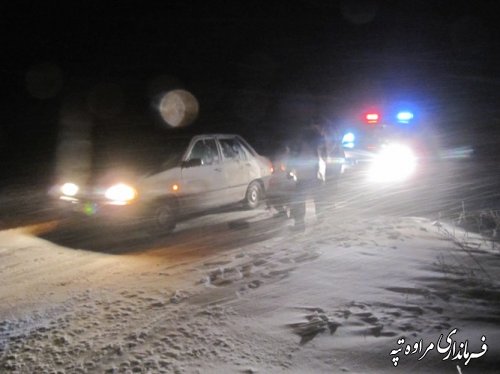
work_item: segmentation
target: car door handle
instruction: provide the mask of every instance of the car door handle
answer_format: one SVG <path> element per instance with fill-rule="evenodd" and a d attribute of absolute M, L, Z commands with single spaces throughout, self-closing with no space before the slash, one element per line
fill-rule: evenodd
<path fill-rule="evenodd" d="M 220 172 L 223 170 L 220 168 L 215 168 L 214 171 Z"/>

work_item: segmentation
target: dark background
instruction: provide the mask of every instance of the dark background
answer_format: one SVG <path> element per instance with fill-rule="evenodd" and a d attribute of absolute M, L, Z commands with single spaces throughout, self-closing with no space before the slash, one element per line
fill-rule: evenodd
<path fill-rule="evenodd" d="M 154 3 L 96 2 L 22 3 L 2 4 L 0 11 L 2 22 L 2 89 L 0 130 L 1 174 L 3 184 L 32 183 L 47 184 L 51 182 L 60 128 L 65 116 L 72 115 L 73 125 L 106 130 L 106 134 L 123 133 L 140 146 L 140 131 L 166 127 L 158 113 L 158 103 L 162 93 L 175 88 L 183 88 L 196 95 L 201 110 L 191 129 L 197 131 L 225 131 L 243 134 L 264 154 L 272 149 L 273 142 L 314 115 L 321 114 L 338 123 L 351 120 L 368 107 L 383 108 L 391 103 L 409 102 L 417 108 L 421 117 L 452 145 L 471 145 L 489 155 L 498 153 L 500 115 L 498 90 L 500 86 L 498 9 L 497 1 L 392 1 L 358 0 L 347 1 L 305 0 L 284 2 L 211 2 L 167 1 Z"/>

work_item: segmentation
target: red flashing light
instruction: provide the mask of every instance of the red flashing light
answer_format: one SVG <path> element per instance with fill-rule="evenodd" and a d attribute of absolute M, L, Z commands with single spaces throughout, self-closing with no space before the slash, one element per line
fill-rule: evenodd
<path fill-rule="evenodd" d="M 378 122 L 379 120 L 379 114 L 375 113 L 367 113 L 365 117 L 366 121 L 370 124 L 374 124 Z"/>

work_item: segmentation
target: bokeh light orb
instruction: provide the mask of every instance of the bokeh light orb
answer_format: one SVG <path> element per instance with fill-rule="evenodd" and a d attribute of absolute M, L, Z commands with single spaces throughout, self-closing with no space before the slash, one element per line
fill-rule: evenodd
<path fill-rule="evenodd" d="M 198 117 L 199 105 L 197 99 L 189 91 L 178 89 L 177 90 L 173 90 L 165 94 L 161 99 L 159 105 L 159 111 L 163 120 L 168 125 L 175 128 L 184 127 L 189 125 Z"/>

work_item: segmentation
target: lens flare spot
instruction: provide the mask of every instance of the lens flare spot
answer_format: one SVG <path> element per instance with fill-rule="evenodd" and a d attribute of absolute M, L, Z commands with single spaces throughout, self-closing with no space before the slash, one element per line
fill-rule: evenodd
<path fill-rule="evenodd" d="M 159 111 L 165 123 L 174 128 L 182 127 L 190 125 L 197 117 L 199 109 L 199 105 L 197 100 L 190 92 L 183 90 L 173 90 L 164 95 L 161 100 L 159 106 Z"/>

